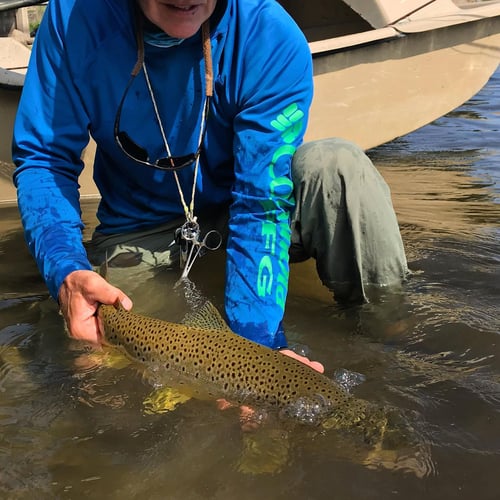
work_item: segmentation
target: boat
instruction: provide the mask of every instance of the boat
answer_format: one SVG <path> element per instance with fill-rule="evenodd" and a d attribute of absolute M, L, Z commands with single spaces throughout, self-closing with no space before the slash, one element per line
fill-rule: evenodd
<path fill-rule="evenodd" d="M 500 0 L 311 0 L 304 2 L 281 0 L 280 2 L 296 21 L 306 35 L 313 58 L 315 93 L 305 140 L 312 140 L 330 137 L 343 137 L 356 143 L 366 150 L 390 141 L 418 129 L 463 104 L 482 88 L 497 68 L 500 61 Z M 2 115 L 0 126 L 0 202 L 13 202 L 16 196 L 11 183 L 10 143 L 13 120 L 29 56 L 29 49 L 11 37 L 0 37 L 0 108 Z M 80 181 L 82 197 L 96 197 L 98 193 L 92 181 L 91 168 L 86 168 Z M 42 3 L 35 0 L 0 0 L 0 14 L 14 8 Z M 84 163 L 91 165 L 95 146 L 91 142 L 84 153 Z M 6 62 L 6 53 L 15 54 L 10 62 Z"/>
<path fill-rule="evenodd" d="M 367 149 L 383 144 L 417 129 L 448 113 L 468 100 L 484 86 L 497 68 L 500 60 L 500 1 L 480 2 L 457 0 L 347 0 L 343 1 L 317 0 L 302 2 L 287 0 L 282 2 L 302 28 L 308 39 L 314 62 L 315 93 L 306 140 L 328 137 L 345 137 Z"/>

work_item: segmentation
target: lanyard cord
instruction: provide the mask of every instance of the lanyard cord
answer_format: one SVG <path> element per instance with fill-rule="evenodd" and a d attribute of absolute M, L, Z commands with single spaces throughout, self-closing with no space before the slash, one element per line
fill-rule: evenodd
<path fill-rule="evenodd" d="M 132 71 L 132 75 L 136 76 L 142 68 L 143 69 L 149 93 L 152 101 L 155 114 L 161 133 L 165 148 L 168 156 L 172 156 L 160 116 L 145 63 L 143 32 L 143 18 L 141 13 L 136 11 L 136 34 L 138 53 L 137 61 Z M 212 61 L 209 22 L 207 19 L 202 26 L 202 32 L 203 54 L 205 70 L 205 100 L 202 113 L 200 131 L 198 139 L 198 144 L 200 148 L 206 125 L 209 98 L 213 96 L 213 68 Z M 200 155 L 198 154 L 195 161 L 194 175 L 191 196 L 191 201 L 189 207 L 186 203 L 178 175 L 176 170 L 173 171 L 181 202 L 187 221 L 192 222 L 196 222 L 196 218 L 194 215 L 194 202 L 199 165 Z"/>

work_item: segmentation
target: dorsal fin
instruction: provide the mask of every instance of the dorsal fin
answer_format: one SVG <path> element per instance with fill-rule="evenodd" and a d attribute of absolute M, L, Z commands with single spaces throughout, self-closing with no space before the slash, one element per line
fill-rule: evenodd
<path fill-rule="evenodd" d="M 207 329 L 213 329 L 230 332 L 231 331 L 227 324 L 215 306 L 207 299 L 201 306 L 192 311 L 187 313 L 184 318 L 183 323 L 189 326 Z"/>

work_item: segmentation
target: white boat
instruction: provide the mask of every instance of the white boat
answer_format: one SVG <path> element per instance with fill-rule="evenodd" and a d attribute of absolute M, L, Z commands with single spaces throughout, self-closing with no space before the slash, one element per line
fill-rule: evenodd
<path fill-rule="evenodd" d="M 482 88 L 497 68 L 500 60 L 500 1 L 481 2 L 442 0 L 311 0 L 304 2 L 285 0 L 283 4 L 287 7 L 307 35 L 314 60 L 315 93 L 306 140 L 337 136 L 352 140 L 367 150 L 420 128 L 464 103 Z"/>
<path fill-rule="evenodd" d="M 306 140 L 330 137 L 344 137 L 357 143 L 366 150 L 420 128 L 464 103 L 484 86 L 500 63 L 500 1 L 448 0 L 311 0 L 304 2 L 281 0 L 281 4 L 289 11 L 306 35 L 314 61 L 315 93 Z M 23 80 L 23 66 L 27 65 L 29 50 L 10 37 L 0 38 L 0 107 L 2 118 L 0 122 L 0 202 L 15 200 L 15 194 L 10 182 L 10 144 L 13 119 Z M 91 168 L 86 168 L 81 183 L 81 196 L 96 196 L 96 190 L 91 180 Z M 0 0 L 0 12 L 10 4 L 35 4 L 41 2 L 20 0 Z M 84 154 L 85 163 L 91 164 L 93 154 L 91 143 Z M 10 51 L 16 56 L 8 62 L 5 55 Z"/>

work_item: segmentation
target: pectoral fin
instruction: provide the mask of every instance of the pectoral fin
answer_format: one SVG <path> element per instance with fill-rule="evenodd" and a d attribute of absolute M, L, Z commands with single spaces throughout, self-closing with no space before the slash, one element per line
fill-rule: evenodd
<path fill-rule="evenodd" d="M 116 348 L 103 345 L 102 349 L 87 353 L 87 354 L 77 357 L 75 363 L 78 367 L 88 369 L 92 367 L 96 367 L 116 369 L 120 370 L 130 365 L 132 362 L 126 355 Z"/>
<path fill-rule="evenodd" d="M 165 413 L 174 410 L 178 405 L 182 404 L 192 398 L 170 387 L 162 387 L 155 390 L 144 400 L 143 404 L 145 409 L 144 410 L 146 414 L 152 414 Z"/>

